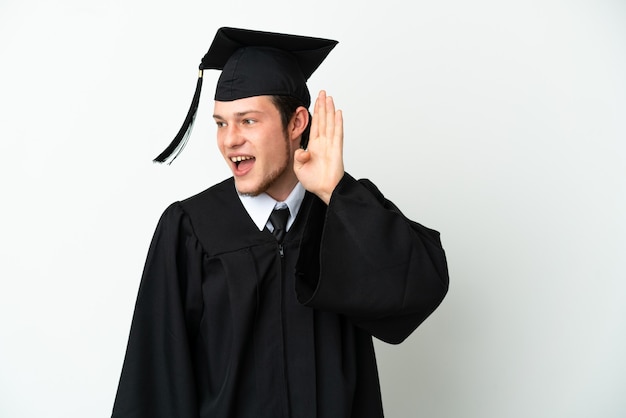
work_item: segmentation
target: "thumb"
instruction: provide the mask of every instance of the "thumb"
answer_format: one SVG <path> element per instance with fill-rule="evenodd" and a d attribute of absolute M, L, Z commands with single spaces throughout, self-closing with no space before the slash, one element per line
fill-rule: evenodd
<path fill-rule="evenodd" d="M 311 157 L 309 152 L 300 148 L 295 151 L 294 157 L 295 161 L 301 165 L 302 165 L 309 161 Z"/>

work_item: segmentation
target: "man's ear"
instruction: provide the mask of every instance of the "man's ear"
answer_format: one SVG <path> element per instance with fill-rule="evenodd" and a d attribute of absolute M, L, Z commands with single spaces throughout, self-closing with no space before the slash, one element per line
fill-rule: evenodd
<path fill-rule="evenodd" d="M 310 116 L 308 111 L 304 106 L 299 106 L 296 110 L 289 125 L 289 136 L 291 140 L 299 138 L 308 126 Z"/>

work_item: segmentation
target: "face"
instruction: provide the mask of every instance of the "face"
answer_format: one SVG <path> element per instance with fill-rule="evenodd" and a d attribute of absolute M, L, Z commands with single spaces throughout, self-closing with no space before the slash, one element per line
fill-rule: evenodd
<path fill-rule="evenodd" d="M 264 192 L 277 200 L 283 201 L 289 194 L 297 182 L 293 167 L 293 156 L 298 138 L 291 139 L 283 128 L 279 112 L 269 96 L 258 96 L 226 102 L 215 101 L 214 116 L 217 126 L 217 140 L 219 149 L 231 170 L 239 193 L 254 196 Z"/>

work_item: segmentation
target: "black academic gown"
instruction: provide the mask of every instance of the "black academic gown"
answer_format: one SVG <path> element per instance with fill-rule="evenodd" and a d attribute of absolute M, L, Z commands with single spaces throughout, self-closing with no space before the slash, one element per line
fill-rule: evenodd
<path fill-rule="evenodd" d="M 162 215 L 150 247 L 138 295 L 128 345 L 112 416 L 116 418 L 283 418 L 380 418 L 383 414 L 372 336 L 393 344 L 403 341 L 441 302 L 448 289 L 447 266 L 438 233 L 407 219 L 367 180 L 356 181 L 346 173 L 333 194 L 329 206 L 307 191 L 298 215 L 281 248 L 268 230 L 258 231 L 237 196 L 232 178 L 184 201 L 172 204 Z"/>

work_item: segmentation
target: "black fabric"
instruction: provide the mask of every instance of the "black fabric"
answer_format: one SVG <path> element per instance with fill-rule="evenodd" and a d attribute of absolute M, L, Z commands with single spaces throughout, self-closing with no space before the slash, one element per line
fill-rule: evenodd
<path fill-rule="evenodd" d="M 231 178 L 185 201 L 172 204 L 161 217 L 149 250 L 137 300 L 128 346 L 112 416 L 116 418 L 281 418 L 381 418 L 383 414 L 372 336 L 394 343 L 402 341 L 439 305 L 448 289 L 447 266 L 438 233 L 406 219 L 370 182 L 355 180 L 346 173 L 328 205 L 307 192 L 295 222 L 284 237 L 282 257 L 278 243 L 268 230 L 259 231 L 242 207 Z"/>
<path fill-rule="evenodd" d="M 288 219 L 290 213 L 288 208 L 282 208 L 278 209 L 274 209 L 270 215 L 270 221 L 273 227 L 273 231 L 272 232 L 278 242 L 282 243 L 284 236 L 286 232 Z"/>
<path fill-rule="evenodd" d="M 208 51 L 201 60 L 200 69 L 213 69 L 222 70 L 215 93 L 215 100 L 226 101 L 261 95 L 285 95 L 299 99 L 307 108 L 311 101 L 306 82 L 338 42 L 334 40 L 304 36 L 225 27 L 218 30 Z"/>
<path fill-rule="evenodd" d="M 227 27 L 221 27 L 217 31 L 209 50 L 201 60 L 200 69 L 213 69 L 222 70 L 228 61 L 237 50 L 246 47 L 270 47 L 287 52 L 296 58 L 300 71 L 306 80 L 310 77 L 323 61 L 333 48 L 337 45 L 338 41 L 324 38 L 297 35 Z"/>
<path fill-rule="evenodd" d="M 200 70 L 192 102 L 181 128 L 166 149 L 152 161 L 160 163 L 172 162 L 184 148 L 192 131 L 202 87 L 203 70 L 208 69 L 222 70 L 215 91 L 215 101 L 229 101 L 261 95 L 282 95 L 299 99 L 305 107 L 310 106 L 311 100 L 306 81 L 321 64 L 338 42 L 334 40 L 304 36 L 226 27 L 218 28 L 218 30 L 208 51 L 202 59 L 199 66 Z"/>

